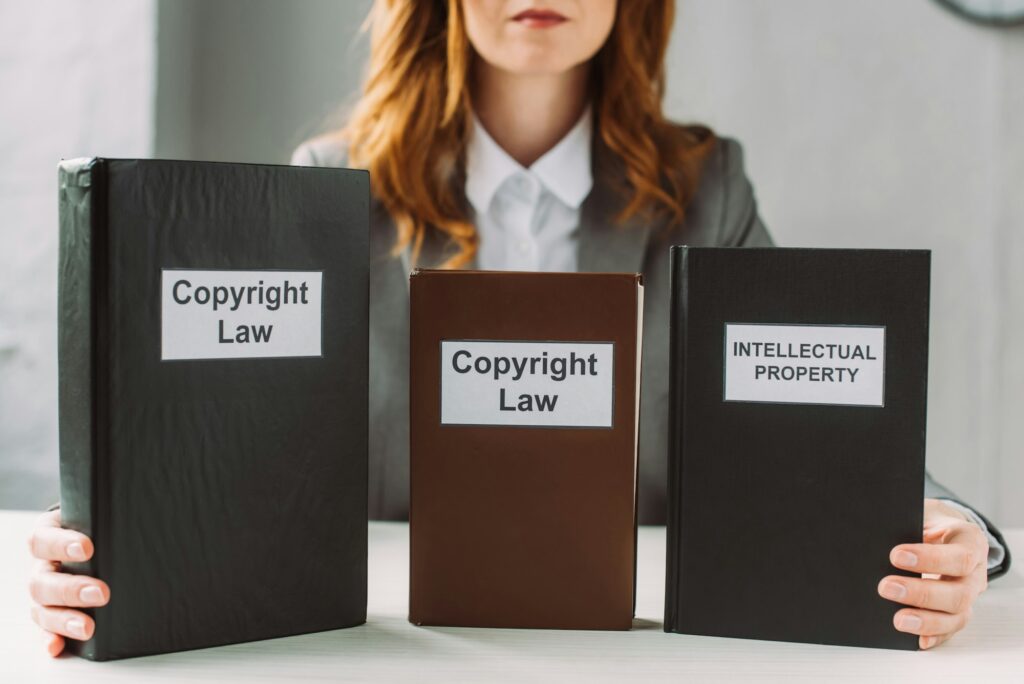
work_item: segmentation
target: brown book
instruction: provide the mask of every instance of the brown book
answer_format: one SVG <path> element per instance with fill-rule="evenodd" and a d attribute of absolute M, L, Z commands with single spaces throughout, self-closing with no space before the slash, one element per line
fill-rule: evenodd
<path fill-rule="evenodd" d="M 411 275 L 410 368 L 410 621 L 416 624 L 479 627 L 593 629 L 630 629 L 634 607 L 638 414 L 643 288 L 638 274 L 478 272 L 417 270 Z"/>

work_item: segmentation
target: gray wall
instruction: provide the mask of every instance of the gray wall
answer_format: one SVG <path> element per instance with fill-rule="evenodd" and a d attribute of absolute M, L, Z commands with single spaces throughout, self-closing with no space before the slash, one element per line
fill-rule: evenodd
<path fill-rule="evenodd" d="M 701 120 L 742 141 L 763 216 L 782 245 L 927 247 L 933 250 L 933 292 L 928 465 L 944 482 L 1005 524 L 1023 525 L 1024 436 L 1024 324 L 1024 208 L 1024 31 L 983 29 L 954 18 L 927 0 L 743 0 L 679 0 L 679 16 L 670 56 L 668 109 L 676 119 Z M 160 0 L 153 148 L 158 156 L 284 163 L 297 142 L 339 120 L 334 114 L 355 96 L 368 44 L 358 31 L 370 0 Z M 18 239 L 17 278 L 0 267 L 0 279 L 29 284 L 18 310 L 0 299 L 0 465 L 15 452 L 34 455 L 49 489 L 39 500 L 53 498 L 53 406 L 53 244 L 52 236 L 37 243 L 27 227 L 46 233 L 49 219 L 6 230 Z M 104 85 L 106 95 L 144 101 L 153 85 L 125 78 L 117 89 Z M 52 188 L 26 201 L 24 212 L 52 212 Z M 83 138 L 82 153 L 107 152 L 108 142 L 98 135 Z M 47 107 L 39 98 L 24 116 Z M 18 348 L 18 367 L 10 361 L 11 348 Z M 77 105 L 85 112 L 99 105 L 86 101 Z M 27 160 L 40 153 L 24 147 Z"/>
<path fill-rule="evenodd" d="M 1024 359 L 1024 281 L 1020 266 L 1024 256 L 1024 29 L 994 30 L 967 24 L 925 0 L 861 0 L 846 3 L 811 0 L 746 0 L 742 2 L 683 0 L 671 56 L 672 72 L 669 108 L 683 117 L 701 119 L 744 141 L 763 216 L 781 244 L 809 246 L 919 247 L 933 249 L 928 461 L 931 471 L 962 496 L 1006 523 L 1023 524 L 1024 442 Z"/>
<path fill-rule="evenodd" d="M 148 156 L 152 153 L 156 10 L 156 0 L 105 0 L 100 4 L 73 0 L 0 1 L 0 207 L 0 380 L 0 508 L 41 508 L 57 500 L 56 361 L 57 206 L 56 167 L 60 159 L 101 154 L 109 156 Z"/>
<path fill-rule="evenodd" d="M 158 156 L 209 160 L 272 163 L 287 163 L 292 150 L 309 135 L 341 122 L 345 105 L 351 103 L 360 82 L 368 48 L 368 37 L 359 31 L 371 4 L 365 0 L 159 0 L 160 16 L 156 146 Z"/>

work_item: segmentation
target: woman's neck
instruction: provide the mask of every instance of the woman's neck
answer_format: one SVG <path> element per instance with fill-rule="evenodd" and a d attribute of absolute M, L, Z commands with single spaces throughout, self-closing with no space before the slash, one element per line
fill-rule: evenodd
<path fill-rule="evenodd" d="M 585 62 L 563 73 L 521 75 L 502 70 L 476 58 L 474 62 L 472 100 L 476 116 L 497 144 L 524 167 L 528 167 L 559 142 L 577 123 L 587 105 L 589 62 Z"/>

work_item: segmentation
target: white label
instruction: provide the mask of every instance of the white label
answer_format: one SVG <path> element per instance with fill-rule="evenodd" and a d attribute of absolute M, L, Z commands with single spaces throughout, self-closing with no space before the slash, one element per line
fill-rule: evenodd
<path fill-rule="evenodd" d="M 612 428 L 613 402 L 613 370 L 614 344 L 609 342 L 547 342 L 444 340 L 441 344 L 441 423 L 450 425 L 534 426 Z"/>
<path fill-rule="evenodd" d="M 262 271 L 165 269 L 162 274 L 161 360 L 291 357 L 321 357 L 322 271 Z"/>
<path fill-rule="evenodd" d="M 818 325 L 760 325 L 727 323 L 725 331 L 724 401 L 875 406 L 884 406 L 884 378 L 885 328 L 872 326 Z"/>

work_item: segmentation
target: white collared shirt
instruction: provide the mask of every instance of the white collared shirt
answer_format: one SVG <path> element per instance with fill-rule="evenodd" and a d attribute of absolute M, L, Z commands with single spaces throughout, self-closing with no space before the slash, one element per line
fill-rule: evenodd
<path fill-rule="evenodd" d="M 528 168 L 523 167 L 498 145 L 474 115 L 467 151 L 465 193 L 474 211 L 474 221 L 480 241 L 476 267 L 485 270 L 559 271 L 577 271 L 580 207 L 593 186 L 591 164 L 592 113 L 589 105 L 575 126 L 553 147 Z"/>

